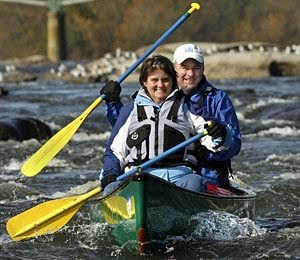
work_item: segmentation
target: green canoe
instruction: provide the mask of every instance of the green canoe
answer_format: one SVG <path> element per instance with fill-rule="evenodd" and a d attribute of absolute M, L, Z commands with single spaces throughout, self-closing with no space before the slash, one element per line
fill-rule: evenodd
<path fill-rule="evenodd" d="M 212 195 L 205 193 L 197 193 L 181 188 L 162 179 L 146 173 L 139 173 L 124 180 L 116 190 L 92 204 L 90 212 L 92 221 L 107 222 L 111 227 L 113 235 L 120 245 L 136 250 L 140 253 L 148 252 L 149 248 L 149 242 L 153 240 L 163 239 L 170 235 L 182 235 L 186 233 L 185 224 L 192 215 L 210 210 L 224 211 L 243 217 L 254 219 L 255 215 L 255 199 L 256 193 L 232 186 L 232 191 L 233 195 L 228 196 Z"/>

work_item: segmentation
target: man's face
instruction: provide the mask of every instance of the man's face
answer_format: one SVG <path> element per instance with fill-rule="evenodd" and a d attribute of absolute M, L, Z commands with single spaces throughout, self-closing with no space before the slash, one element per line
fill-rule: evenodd
<path fill-rule="evenodd" d="M 203 76 L 204 69 L 204 65 L 191 58 L 184 60 L 181 64 L 175 64 L 175 69 L 177 73 L 177 80 L 179 88 L 183 90 L 185 93 L 189 93 L 195 89 L 197 87 Z"/>

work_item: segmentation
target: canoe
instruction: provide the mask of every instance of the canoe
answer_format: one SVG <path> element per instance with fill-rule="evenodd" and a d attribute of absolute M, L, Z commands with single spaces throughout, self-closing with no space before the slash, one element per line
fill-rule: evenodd
<path fill-rule="evenodd" d="M 111 193 L 99 199 L 90 205 L 90 210 L 91 220 L 101 222 L 106 221 L 110 226 L 115 240 L 122 246 L 135 250 L 139 253 L 145 253 L 149 251 L 149 242 L 163 239 L 171 235 L 181 235 L 185 233 L 185 224 L 192 215 L 210 210 L 224 211 L 242 217 L 253 219 L 255 218 L 255 200 L 256 194 L 241 187 L 232 186 L 231 195 L 225 195 L 200 193 L 187 190 L 147 173 L 138 173 L 126 179 Z"/>

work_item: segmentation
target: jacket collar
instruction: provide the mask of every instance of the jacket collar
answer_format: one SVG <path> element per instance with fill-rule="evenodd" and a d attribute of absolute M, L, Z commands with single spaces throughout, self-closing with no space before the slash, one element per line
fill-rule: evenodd
<path fill-rule="evenodd" d="M 141 88 L 138 92 L 136 96 L 135 101 L 138 105 L 145 106 L 152 106 L 160 108 L 163 103 L 167 100 L 168 100 L 174 96 L 178 91 L 178 89 L 173 90 L 166 99 L 162 103 L 158 104 L 157 104 L 154 102 L 143 88 Z"/>

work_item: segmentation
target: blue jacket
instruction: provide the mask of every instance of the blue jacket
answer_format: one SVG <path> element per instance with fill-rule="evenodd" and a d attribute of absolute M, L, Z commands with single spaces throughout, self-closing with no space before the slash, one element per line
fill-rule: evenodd
<path fill-rule="evenodd" d="M 239 124 L 235 110 L 231 101 L 227 94 L 223 91 L 219 89 L 215 88 L 203 77 L 203 78 L 196 90 L 186 97 L 186 101 L 188 105 L 189 110 L 194 114 L 202 116 L 206 121 L 210 120 L 215 119 L 222 124 L 227 126 L 233 130 L 233 138 L 234 140 L 229 149 L 221 152 L 215 153 L 209 153 L 206 159 L 209 161 L 223 161 L 228 160 L 232 158 L 240 152 L 241 146 L 241 135 L 240 131 Z M 203 96 L 204 91 L 210 90 L 206 96 L 203 100 L 203 104 L 199 104 L 199 102 Z"/>
<path fill-rule="evenodd" d="M 190 94 L 186 97 L 186 102 L 190 111 L 194 114 L 202 116 L 206 120 L 214 119 L 232 129 L 233 135 L 233 141 L 228 149 L 217 153 L 208 152 L 205 159 L 206 163 L 199 170 L 204 178 L 207 178 L 207 180 L 217 184 L 219 183 L 216 171 L 214 165 L 229 160 L 238 154 L 239 154 L 241 147 L 241 135 L 238 121 L 235 110 L 230 99 L 224 91 L 213 87 L 206 79 L 204 75 L 203 78 L 198 87 Z M 107 113 L 107 117 L 112 126 L 116 123 L 121 108 L 124 104 L 120 103 L 108 103 L 106 109 Z"/>

